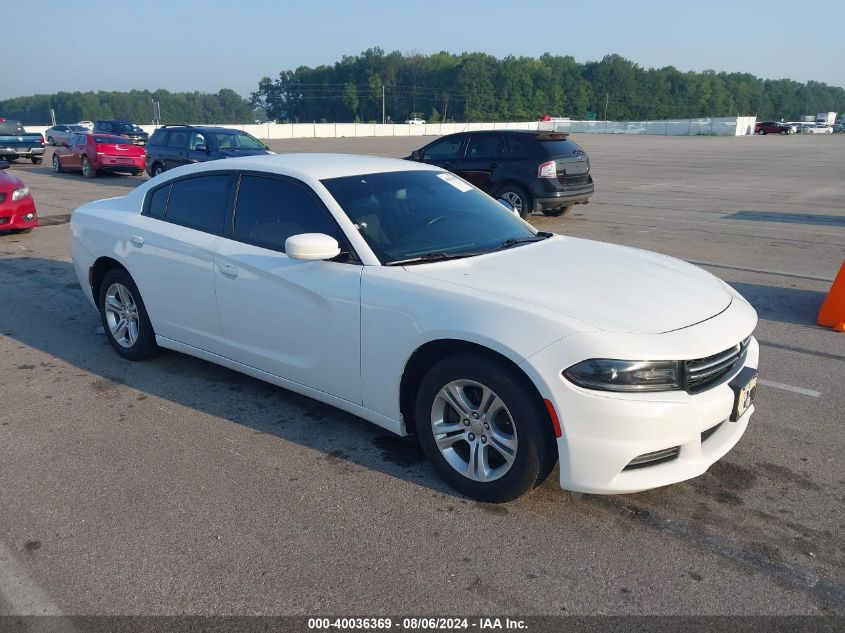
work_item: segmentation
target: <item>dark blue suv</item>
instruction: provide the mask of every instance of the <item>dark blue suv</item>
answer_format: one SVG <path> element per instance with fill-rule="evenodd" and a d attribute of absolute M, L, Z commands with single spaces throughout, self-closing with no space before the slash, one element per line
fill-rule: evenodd
<path fill-rule="evenodd" d="M 262 142 L 244 131 L 228 128 L 182 125 L 166 125 L 157 129 L 152 135 L 146 145 L 146 171 L 151 176 L 155 176 L 171 168 L 187 164 L 232 157 L 274 153 Z"/>

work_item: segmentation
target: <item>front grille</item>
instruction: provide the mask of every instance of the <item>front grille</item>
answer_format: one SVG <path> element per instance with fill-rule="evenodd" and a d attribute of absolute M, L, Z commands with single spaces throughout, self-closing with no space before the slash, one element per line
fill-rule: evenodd
<path fill-rule="evenodd" d="M 740 343 L 722 352 L 708 357 L 684 361 L 684 376 L 685 386 L 688 393 L 698 393 L 708 388 L 730 373 L 744 359 L 750 340 L 750 336 Z"/>
<path fill-rule="evenodd" d="M 0 225 L 2 225 L 9 224 L 11 221 L 11 217 L 7 216 L 8 217 L 0 217 Z"/>
<path fill-rule="evenodd" d="M 671 448 L 656 451 L 640 455 L 629 462 L 622 470 L 631 470 L 654 466 L 671 461 L 677 458 L 679 454 L 680 448 L 676 446 Z"/>
<path fill-rule="evenodd" d="M 708 439 L 721 427 L 724 422 L 720 422 L 720 423 L 701 432 L 701 443 L 705 442 Z"/>

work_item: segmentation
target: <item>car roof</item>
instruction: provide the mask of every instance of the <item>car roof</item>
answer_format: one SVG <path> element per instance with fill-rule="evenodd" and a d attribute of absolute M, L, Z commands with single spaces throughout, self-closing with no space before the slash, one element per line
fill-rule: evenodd
<path fill-rule="evenodd" d="M 185 124 L 168 124 L 160 127 L 155 130 L 157 133 L 159 130 L 188 129 L 197 130 L 203 132 L 237 133 L 246 133 L 245 131 L 233 128 L 229 128 L 217 126 L 204 126 Z"/>
<path fill-rule="evenodd" d="M 185 175 L 223 169 L 233 169 L 249 171 L 258 171 L 286 175 L 306 181 L 315 179 L 319 180 L 376 173 L 410 171 L 443 171 L 440 168 L 422 163 L 412 162 L 401 159 L 352 154 L 306 153 L 286 153 L 288 154 L 261 155 L 230 158 L 223 161 L 208 161 L 178 168 L 180 174 Z"/>

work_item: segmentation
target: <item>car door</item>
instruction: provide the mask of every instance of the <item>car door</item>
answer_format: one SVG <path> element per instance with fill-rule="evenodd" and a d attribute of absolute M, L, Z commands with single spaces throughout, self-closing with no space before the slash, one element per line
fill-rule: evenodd
<path fill-rule="evenodd" d="M 167 141 L 166 147 L 163 147 L 161 155 L 165 170 L 180 166 L 188 163 L 188 144 L 190 132 L 184 129 L 176 129 L 170 131 Z"/>
<path fill-rule="evenodd" d="M 466 135 L 462 134 L 455 134 L 443 138 L 433 142 L 422 149 L 420 159 L 423 162 L 441 167 L 448 170 L 453 171 L 456 167 L 463 153 L 463 149 Z"/>
<path fill-rule="evenodd" d="M 292 235 L 303 233 L 325 233 L 339 239 L 343 249 L 348 249 L 340 228 L 310 187 L 294 179 L 246 173 L 241 176 L 230 234 L 221 239 L 214 256 L 215 282 L 218 309 L 227 348 L 224 355 L 252 367 L 354 403 L 361 404 L 360 357 L 360 285 L 362 266 L 356 261 L 306 261 L 290 259 L 284 252 L 285 240 Z"/>
<path fill-rule="evenodd" d="M 231 205 L 233 174 L 229 172 L 205 172 L 201 174 L 173 180 L 153 189 L 146 195 L 143 211 L 127 230 L 125 264 L 139 287 L 156 334 L 201 349 L 219 353 L 221 333 L 214 288 L 213 253 L 222 233 L 226 214 Z"/>
<path fill-rule="evenodd" d="M 507 160 L 504 137 L 500 134 L 487 134 L 471 134 L 467 146 L 463 159 L 458 162 L 454 171 L 464 179 L 486 192 L 492 195 L 495 181 L 495 173 L 499 171 Z"/>
<path fill-rule="evenodd" d="M 81 134 L 76 134 L 71 140 L 68 147 L 68 151 L 65 157 L 61 161 L 63 166 L 72 169 L 81 169 L 81 157 L 85 149 L 87 142 L 87 135 Z"/>

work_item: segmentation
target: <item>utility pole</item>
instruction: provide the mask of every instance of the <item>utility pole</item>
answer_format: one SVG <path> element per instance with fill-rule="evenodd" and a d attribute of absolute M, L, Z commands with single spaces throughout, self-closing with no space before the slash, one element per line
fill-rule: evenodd
<path fill-rule="evenodd" d="M 609 93 L 606 93 L 606 101 L 604 115 L 604 119 L 606 123 L 607 120 L 607 114 L 609 98 Z"/>
<path fill-rule="evenodd" d="M 382 124 L 386 123 L 385 122 L 385 87 L 383 83 L 382 88 Z"/>

